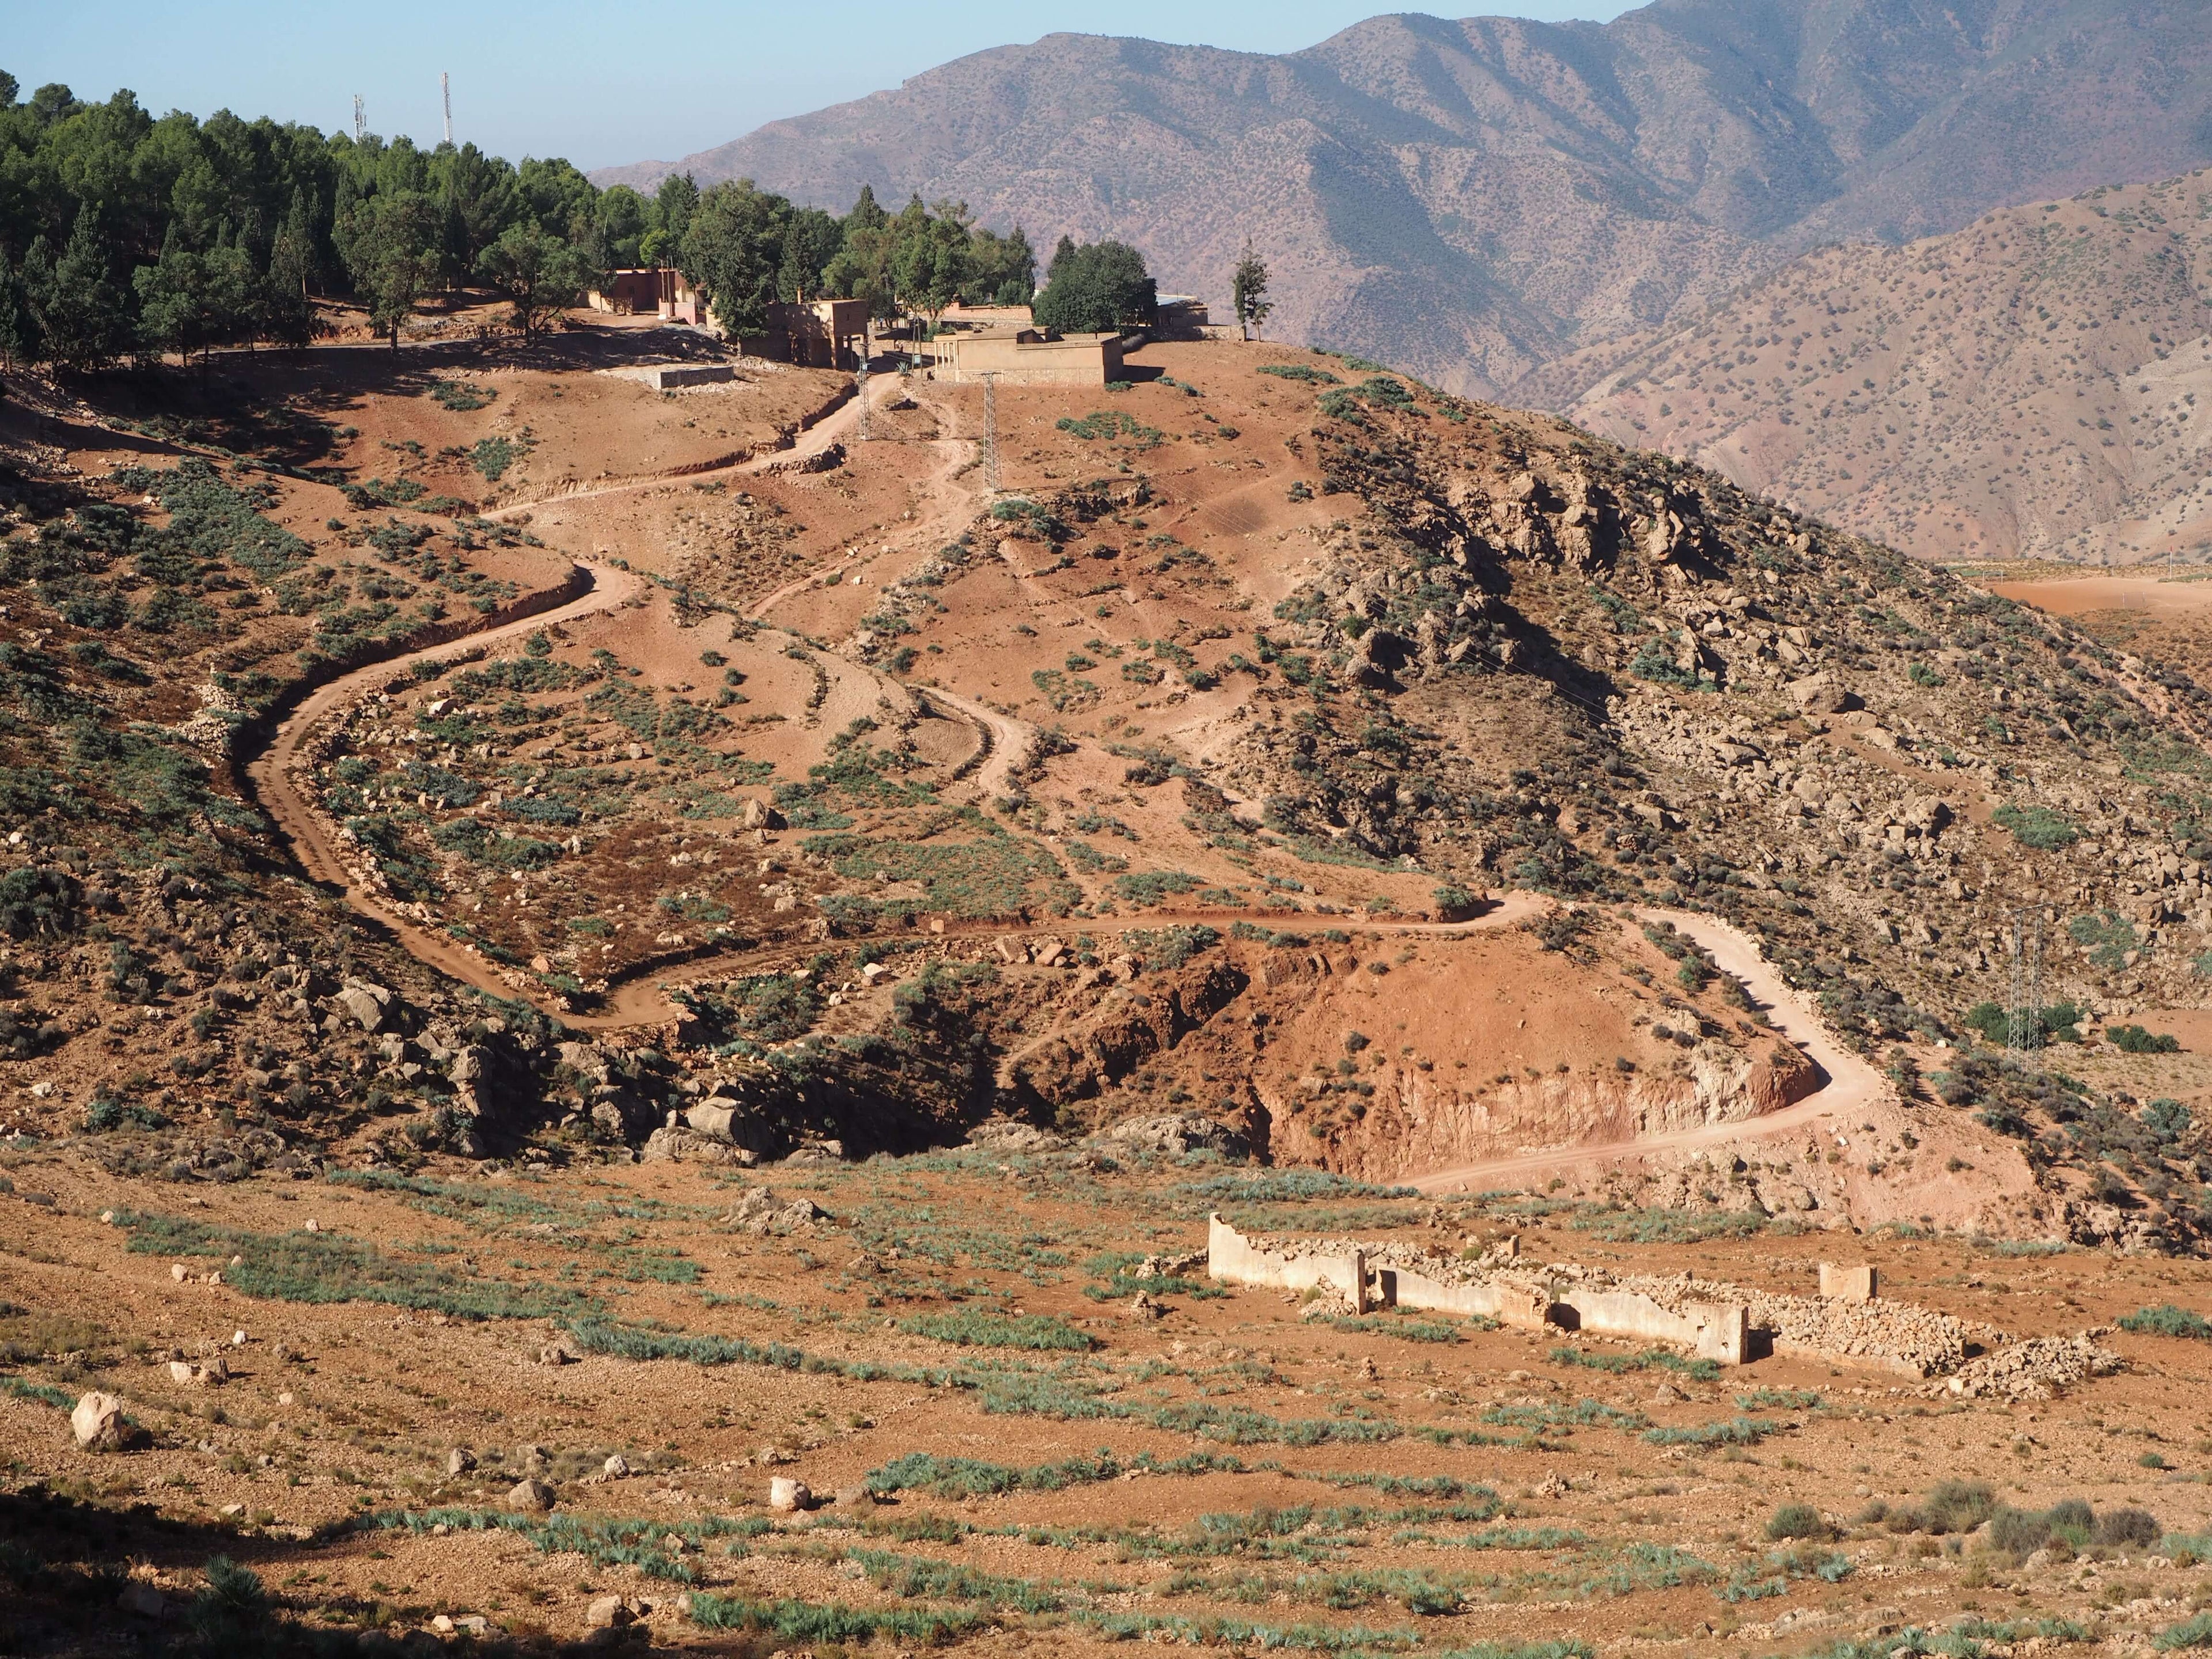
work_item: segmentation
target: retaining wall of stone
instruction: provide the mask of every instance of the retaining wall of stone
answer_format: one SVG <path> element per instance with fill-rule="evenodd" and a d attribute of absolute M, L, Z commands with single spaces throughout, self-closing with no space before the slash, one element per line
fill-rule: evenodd
<path fill-rule="evenodd" d="M 1450 1282 L 1370 1259 L 1358 1246 L 1281 1252 L 1255 1244 L 1216 1215 L 1208 1221 L 1208 1276 L 1224 1282 L 1301 1292 L 1326 1283 L 1345 1293 L 1358 1313 L 1371 1306 L 1397 1306 L 1486 1317 L 1523 1328 L 1554 1328 L 1669 1343 L 1725 1364 L 1743 1364 L 1749 1343 L 1750 1319 L 1744 1305 L 1683 1302 L 1670 1308 L 1644 1294 L 1579 1284 L 1557 1289 L 1517 1276 Z"/>

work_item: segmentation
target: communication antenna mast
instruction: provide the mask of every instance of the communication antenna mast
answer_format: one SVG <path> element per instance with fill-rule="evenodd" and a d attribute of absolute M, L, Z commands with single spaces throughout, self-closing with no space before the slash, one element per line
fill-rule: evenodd
<path fill-rule="evenodd" d="M 441 72 L 441 96 L 443 109 L 443 133 L 445 144 L 449 148 L 453 143 L 453 130 L 449 76 L 448 72 Z"/>
<path fill-rule="evenodd" d="M 981 453 L 984 487 L 988 492 L 995 494 L 1001 487 L 996 415 L 996 373 L 985 373 L 982 376 L 984 386 L 984 422 Z"/>
<path fill-rule="evenodd" d="M 366 132 L 364 103 L 362 94 L 355 94 L 353 99 L 354 136 L 357 143 L 362 140 Z"/>

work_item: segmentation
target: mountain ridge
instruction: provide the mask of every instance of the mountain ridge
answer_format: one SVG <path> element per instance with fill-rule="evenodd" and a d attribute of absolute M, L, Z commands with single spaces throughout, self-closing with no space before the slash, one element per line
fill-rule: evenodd
<path fill-rule="evenodd" d="M 1036 238 L 1118 236 L 1143 249 L 1167 288 L 1212 295 L 1248 236 L 1275 268 L 1276 331 L 1395 361 L 1453 390 L 1489 396 L 1589 341 L 1693 318 L 1810 246 L 1839 238 L 1905 239 L 1954 228 L 1993 207 L 2075 192 L 2115 179 L 2170 176 L 2212 156 L 2212 51 L 2179 9 L 2148 0 L 2070 0 L 2056 9 L 2000 0 L 1937 10 L 1895 0 L 1767 1 L 1743 9 L 1710 0 L 1662 0 L 1602 25 L 1404 15 L 1369 19 L 1300 52 L 1274 56 L 1105 36 L 1055 34 L 962 58 L 860 100 L 775 123 L 680 161 L 599 170 L 595 181 L 649 186 L 667 171 L 690 170 L 703 183 L 744 175 L 804 202 L 842 209 L 866 182 L 884 195 L 960 196 L 988 221 L 1022 222 Z"/>

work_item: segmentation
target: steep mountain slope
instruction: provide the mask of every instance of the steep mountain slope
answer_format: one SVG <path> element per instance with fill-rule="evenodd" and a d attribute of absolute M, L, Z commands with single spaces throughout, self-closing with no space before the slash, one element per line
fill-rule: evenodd
<path fill-rule="evenodd" d="M 1554 363 L 1516 390 L 1534 403 L 1561 406 L 1590 429 L 1690 458 L 1760 492 L 1932 558 L 2039 556 L 2113 562 L 2202 555 L 2212 538 L 2212 172 L 1996 213 L 1954 234 L 1895 249 L 1859 244 L 1814 252 L 1766 277 L 1695 324 L 1654 337 L 1601 344 Z"/>
<path fill-rule="evenodd" d="M 1578 342 L 1687 316 L 1812 239 L 1946 230 L 1990 206 L 2179 170 L 2212 152 L 2212 53 L 2191 9 L 2146 0 L 1988 1 L 1943 9 L 1886 0 L 1802 3 L 1666 0 L 1602 26 L 1403 15 L 1370 19 L 1305 52 L 1280 58 L 1066 34 L 972 55 L 866 99 L 760 130 L 673 165 L 706 180 L 744 176 L 800 199 L 842 209 L 866 182 L 884 195 L 960 196 L 993 222 L 1023 222 L 1035 237 L 1120 235 L 1143 248 L 1169 288 L 1216 295 L 1247 236 L 1275 264 L 1280 302 L 1274 331 L 1387 357 L 1464 392 L 1502 387 Z M 594 176 L 647 185 L 672 168 L 653 162 Z"/>

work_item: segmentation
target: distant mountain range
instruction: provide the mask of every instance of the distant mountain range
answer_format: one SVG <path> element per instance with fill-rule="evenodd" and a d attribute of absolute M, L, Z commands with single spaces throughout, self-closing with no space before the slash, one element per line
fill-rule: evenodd
<path fill-rule="evenodd" d="M 709 182 L 743 175 L 805 202 L 842 210 L 866 182 L 884 198 L 961 197 L 988 223 L 1025 226 L 1035 243 L 1114 234 L 1143 249 L 1165 289 L 1225 301 L 1228 271 L 1248 236 L 1275 270 L 1277 336 L 1364 351 L 1458 391 L 1492 396 L 1596 340 L 1681 325 L 1824 241 L 1896 241 L 1954 230 L 1994 207 L 2069 195 L 2105 183 L 2174 176 L 2212 157 L 2212 35 L 2203 0 L 1663 0 L 1604 24 L 1378 16 L 1298 53 L 1278 57 L 1064 33 L 969 56 L 862 100 L 770 125 L 680 161 L 607 169 L 595 181 L 648 186 L 672 170 Z"/>
<path fill-rule="evenodd" d="M 1955 233 L 1899 248 L 1860 244 L 1820 249 L 1771 274 L 1695 323 L 1644 337 L 1614 340 L 1555 362 L 1514 390 L 1615 440 L 1694 459 L 1747 487 L 1926 556 L 1973 559 L 2023 555 L 2100 562 L 2212 555 L 2212 170 L 2158 184 L 2099 190 L 2071 201 L 2002 210 Z"/>

